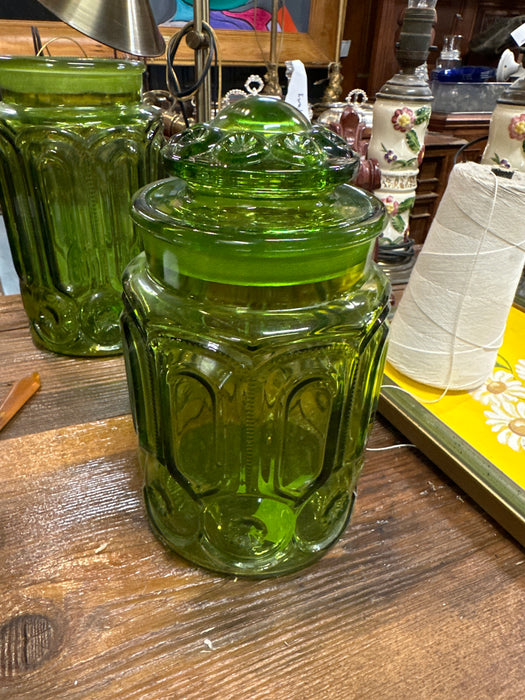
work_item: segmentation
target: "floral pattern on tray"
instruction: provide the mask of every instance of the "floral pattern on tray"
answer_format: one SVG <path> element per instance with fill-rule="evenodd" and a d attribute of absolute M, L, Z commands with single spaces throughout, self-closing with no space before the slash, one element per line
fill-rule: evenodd
<path fill-rule="evenodd" d="M 499 444 L 505 445 L 517 452 L 521 451 L 525 453 L 525 381 L 520 381 L 521 379 L 525 380 L 525 360 L 519 360 L 513 369 L 502 356 L 498 356 L 498 362 L 494 371 L 481 388 L 471 393 L 472 397 L 488 408 L 484 413 L 486 423 L 497 436 Z"/>

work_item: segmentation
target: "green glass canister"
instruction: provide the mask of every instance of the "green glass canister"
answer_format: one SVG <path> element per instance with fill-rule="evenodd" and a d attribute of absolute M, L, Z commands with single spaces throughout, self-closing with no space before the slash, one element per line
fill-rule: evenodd
<path fill-rule="evenodd" d="M 121 280 L 124 267 L 143 248 L 130 215 L 131 197 L 140 187 L 161 177 L 160 149 L 164 143 L 160 110 L 141 104 L 143 62 L 106 59 L 24 57 L 0 57 L 0 200 L 15 268 L 19 278 L 22 297 L 35 343 L 56 352 L 77 355 L 103 355 L 121 352 L 119 317 L 121 309 Z"/>
<path fill-rule="evenodd" d="M 154 530 L 167 545 L 188 560 L 215 571 L 255 577 L 277 575 L 297 570 L 319 558 L 339 537 L 348 523 L 382 375 L 389 305 L 389 282 L 373 261 L 374 242 L 384 226 L 384 206 L 373 196 L 346 183 L 357 170 L 358 160 L 342 139 L 327 129 L 314 127 L 297 111 L 276 97 L 248 97 L 224 109 L 209 125 L 195 125 L 167 145 L 164 155 L 174 177 L 146 186 L 134 199 L 134 218 L 142 229 L 145 250 L 125 268 L 122 323 L 127 374 L 141 463 L 145 473 L 145 501 Z"/>

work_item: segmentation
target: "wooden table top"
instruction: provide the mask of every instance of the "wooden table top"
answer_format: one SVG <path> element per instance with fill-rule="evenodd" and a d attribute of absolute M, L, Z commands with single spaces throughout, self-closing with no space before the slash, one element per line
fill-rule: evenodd
<path fill-rule="evenodd" d="M 523 658 L 525 639 L 525 558 L 523 549 L 514 542 L 413 447 L 379 450 L 405 441 L 382 419 L 376 419 L 352 522 L 338 544 L 320 562 L 298 574 L 267 580 L 242 580 L 215 575 L 192 566 L 166 550 L 149 530 L 144 509 L 122 359 L 72 359 L 41 351 L 32 344 L 19 296 L 0 297 L 0 395 L 2 399 L 15 380 L 38 370 L 43 387 L 0 433 L 0 698 L 66 699 L 201 700 L 205 698 L 254 700 L 455 698 L 484 699 L 521 697 L 525 689 Z"/>

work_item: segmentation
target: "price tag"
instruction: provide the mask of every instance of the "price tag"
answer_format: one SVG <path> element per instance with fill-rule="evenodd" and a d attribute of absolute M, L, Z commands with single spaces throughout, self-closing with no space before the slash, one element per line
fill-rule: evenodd
<path fill-rule="evenodd" d="M 341 41 L 340 50 L 340 58 L 345 58 L 348 56 L 351 44 L 351 40 L 349 39 L 347 40 L 343 40 Z"/>
<path fill-rule="evenodd" d="M 304 114 L 309 119 L 308 94 L 308 89 L 306 72 L 304 64 L 299 60 L 293 60 L 291 61 L 286 61 L 286 75 L 289 81 L 288 88 L 285 100 L 287 103 L 291 104 Z"/>
<path fill-rule="evenodd" d="M 524 23 L 511 32 L 511 36 L 515 41 L 518 46 L 522 46 L 525 42 L 525 23 Z"/>

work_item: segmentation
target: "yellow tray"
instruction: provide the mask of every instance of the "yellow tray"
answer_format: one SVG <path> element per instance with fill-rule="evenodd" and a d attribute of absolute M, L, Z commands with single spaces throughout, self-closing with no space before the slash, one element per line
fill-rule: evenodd
<path fill-rule="evenodd" d="M 510 311 L 503 342 L 492 375 L 480 389 L 472 392 L 447 392 L 443 397 L 443 391 L 414 382 L 398 372 L 387 362 L 378 410 L 386 418 L 523 545 L 525 545 L 525 308 L 515 304 Z"/>

